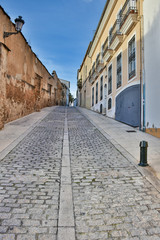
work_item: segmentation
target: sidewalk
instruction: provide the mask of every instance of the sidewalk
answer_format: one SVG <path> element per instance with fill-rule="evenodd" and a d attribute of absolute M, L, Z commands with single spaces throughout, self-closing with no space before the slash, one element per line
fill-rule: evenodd
<path fill-rule="evenodd" d="M 138 169 L 146 176 L 147 175 L 151 180 L 153 175 L 160 179 L 160 139 L 157 138 L 146 133 L 140 131 L 127 125 L 106 117 L 90 110 L 84 109 L 86 108 L 81 108 L 77 107 L 77 109 L 87 117 L 112 143 L 124 156 L 132 162 L 134 162 Z M 35 112 L 24 117 L 11 122 L 5 125 L 4 129 L 0 130 L 0 160 L 4 158 L 39 122 L 49 114 L 55 107 L 48 108 L 44 108 L 39 112 Z M 149 166 L 144 168 L 138 166 L 140 159 L 140 150 L 139 143 L 143 140 L 147 141 L 149 146 L 148 149 L 148 160 Z M 134 129 L 135 132 L 126 132 Z M 155 178 L 153 181 L 155 182 Z"/>
<path fill-rule="evenodd" d="M 154 175 L 160 179 L 160 139 L 146 133 L 140 131 L 132 127 L 125 124 L 119 122 L 115 120 L 102 115 L 93 111 L 83 108 L 77 107 L 78 110 L 82 113 L 101 131 L 124 156 L 133 162 L 134 162 L 138 169 L 145 175 L 152 178 L 152 175 Z M 143 167 L 139 167 L 138 164 L 140 160 L 140 149 L 139 145 L 140 141 L 144 141 L 143 140 L 148 142 L 148 162 L 149 166 L 144 168 Z M 128 132 L 126 131 L 131 131 L 129 130 L 134 131 L 136 132 Z"/>
<path fill-rule="evenodd" d="M 46 108 L 42 109 L 40 112 L 35 112 L 21 118 L 13 121 L 6 124 L 5 125 L 4 130 L 3 128 L 0 132 L 0 160 L 2 160 L 18 143 L 35 127 L 38 123 L 40 121 L 48 115 L 55 107 L 49 107 L 51 108 Z"/>

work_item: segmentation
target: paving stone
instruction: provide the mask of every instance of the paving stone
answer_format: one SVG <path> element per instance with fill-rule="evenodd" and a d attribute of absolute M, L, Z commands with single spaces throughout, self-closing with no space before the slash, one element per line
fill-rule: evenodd
<path fill-rule="evenodd" d="M 0 240 L 15 240 L 16 239 L 14 234 L 4 234 L 0 235 Z"/>
<path fill-rule="evenodd" d="M 26 235 L 22 234 L 17 236 L 17 240 L 36 240 L 36 239 L 35 235 L 29 235 L 31 234 L 28 235 L 24 234 Z"/>
<path fill-rule="evenodd" d="M 68 126 L 71 162 L 72 183 L 76 228 L 76 240 L 101 239 L 129 239 L 134 240 L 145 239 L 151 239 L 151 233 L 153 238 L 158 239 L 157 235 L 160 239 L 159 227 L 160 215 L 157 211 L 149 211 L 149 209 L 160 209 L 159 204 L 160 195 L 154 188 L 138 171 L 107 139 L 80 113 L 75 109 L 73 108 L 68 110 Z"/>
<path fill-rule="evenodd" d="M 0 163 L 1 174 L 0 179 L 0 197 L 1 201 L 0 208 L 0 217 L 2 226 L 0 229 L 0 239 L 5 239 L 10 240 L 14 239 L 19 240 L 46 239 L 54 239 L 57 231 L 58 212 L 60 184 L 61 161 L 63 146 L 63 139 L 65 114 L 65 107 L 59 108 L 58 107 L 50 113 L 11 151 Z M 51 229 L 54 225 L 56 230 Z"/>
<path fill-rule="evenodd" d="M 65 107 L 56 107 L 0 162 L 1 175 L 0 178 L 0 218 L 1 222 L 0 233 L 0 239 L 7 240 L 33 240 L 56 240 L 58 230 L 57 226 L 59 215 L 59 203 L 62 161 L 62 154 L 64 149 L 63 162 L 63 170 L 71 166 L 71 176 L 73 196 L 75 227 L 73 221 L 72 228 L 61 229 L 61 235 L 66 237 L 71 229 L 71 239 L 84 240 L 103 240 L 108 239 L 121 240 L 155 240 L 160 239 L 160 194 L 117 149 L 113 146 L 111 142 L 98 131 L 79 111 L 74 108 L 67 108 L 67 122 L 65 119 Z M 65 174 L 69 176 L 69 172 Z M 66 235 L 64 231 L 68 231 Z"/>

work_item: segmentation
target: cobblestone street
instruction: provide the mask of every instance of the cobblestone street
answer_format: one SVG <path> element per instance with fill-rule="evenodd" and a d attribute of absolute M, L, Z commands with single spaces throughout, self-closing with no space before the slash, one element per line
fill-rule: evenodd
<path fill-rule="evenodd" d="M 160 239 L 160 194 L 146 178 L 138 171 L 136 167 L 127 160 L 102 134 L 98 129 L 94 126 L 75 108 L 56 107 L 0 162 L 0 240 L 85 240 L 112 239 L 119 240 L 123 239 L 138 240 L 156 240 Z M 59 218 L 62 215 L 61 210 L 65 201 L 64 197 L 71 202 L 73 210 L 74 216 L 71 224 L 67 223 L 61 224 Z M 63 194 L 63 188 L 68 187 L 70 177 L 71 181 L 72 192 L 71 197 Z M 75 237 L 73 231 L 71 235 L 59 235 L 60 229 L 66 229 L 75 230 Z M 70 162 L 67 166 L 63 162 L 67 155 Z M 64 168 L 69 172 L 70 176 L 65 176 Z M 65 207 L 64 208 L 64 220 L 67 215 Z"/>

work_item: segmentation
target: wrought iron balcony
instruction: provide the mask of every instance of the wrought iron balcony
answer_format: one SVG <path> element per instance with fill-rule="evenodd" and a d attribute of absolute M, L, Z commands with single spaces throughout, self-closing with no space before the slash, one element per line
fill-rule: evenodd
<path fill-rule="evenodd" d="M 102 55 L 104 58 L 109 47 L 108 41 L 108 37 L 107 37 L 102 47 L 102 53 L 103 51 Z"/>
<path fill-rule="evenodd" d="M 99 72 L 103 69 L 104 65 L 104 64 L 101 53 L 99 53 L 96 59 L 96 68 L 97 72 Z"/>
<path fill-rule="evenodd" d="M 105 59 L 105 61 L 109 61 L 110 59 L 113 55 L 113 51 L 109 46 L 109 39 L 108 36 L 104 43 L 102 47 L 102 50 L 103 54 L 102 52 L 103 59 Z"/>
<path fill-rule="evenodd" d="M 138 13 L 136 0 L 127 0 L 124 5 L 121 12 L 120 26 L 120 30 L 122 34 L 128 34 L 128 33 L 137 22 L 138 21 L 137 19 Z"/>
<path fill-rule="evenodd" d="M 98 73 L 96 69 L 96 62 L 94 62 L 92 66 L 92 77 L 95 79 L 98 75 Z"/>
<path fill-rule="evenodd" d="M 77 84 L 78 89 L 81 90 L 82 88 L 82 79 L 78 79 Z"/>
<path fill-rule="evenodd" d="M 89 82 L 92 84 L 93 83 L 95 79 L 93 77 L 92 72 L 92 68 L 89 73 Z"/>
<path fill-rule="evenodd" d="M 110 32 L 110 38 L 109 36 L 110 40 L 110 47 L 111 49 L 115 50 L 119 47 L 123 40 L 123 36 L 121 32 L 120 31 L 120 19 L 117 19 L 114 24 Z"/>

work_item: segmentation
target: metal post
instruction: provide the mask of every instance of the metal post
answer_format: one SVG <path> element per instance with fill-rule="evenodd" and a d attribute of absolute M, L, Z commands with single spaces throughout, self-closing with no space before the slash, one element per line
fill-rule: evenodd
<path fill-rule="evenodd" d="M 140 163 L 138 165 L 143 167 L 148 166 L 147 159 L 147 154 L 148 142 L 144 141 L 141 141 L 139 147 L 140 145 Z"/>

